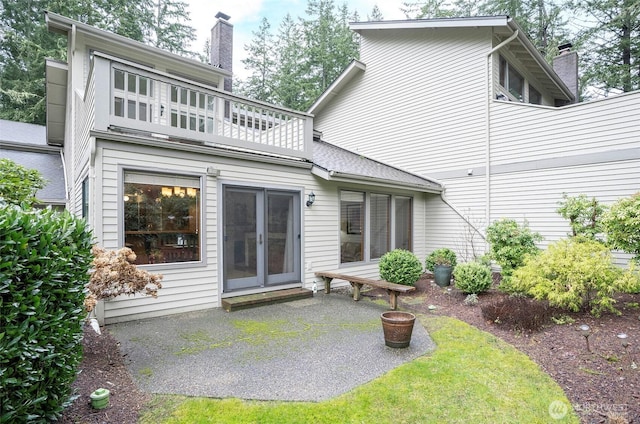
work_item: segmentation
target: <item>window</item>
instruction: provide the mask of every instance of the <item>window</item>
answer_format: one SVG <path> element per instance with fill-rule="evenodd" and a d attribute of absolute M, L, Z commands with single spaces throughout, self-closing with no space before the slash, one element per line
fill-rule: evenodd
<path fill-rule="evenodd" d="M 130 119 L 152 122 L 153 81 L 146 77 L 131 73 L 127 71 L 113 68 L 113 73 L 113 115 Z"/>
<path fill-rule="evenodd" d="M 89 212 L 89 182 L 88 178 L 85 178 L 82 182 L 82 217 L 84 218 L 88 218 Z"/>
<path fill-rule="evenodd" d="M 172 84 L 171 89 L 171 110 L 170 125 L 174 127 L 185 129 L 202 133 L 213 133 L 215 97 L 204 93 L 178 86 Z"/>
<path fill-rule="evenodd" d="M 504 57 L 500 56 L 499 79 L 501 85 L 508 90 L 511 95 L 520 101 L 524 101 L 524 78 L 508 63 Z"/>
<path fill-rule="evenodd" d="M 541 105 L 539 104 L 542 104 L 542 96 L 533 86 L 529 85 L 529 103 Z"/>
<path fill-rule="evenodd" d="M 340 194 L 340 223 L 341 263 L 359 262 L 374 259 L 378 259 L 387 252 L 395 248 L 412 249 L 412 198 L 405 196 L 395 196 L 378 193 L 370 193 L 342 190 Z"/>
<path fill-rule="evenodd" d="M 195 177 L 127 171 L 124 175 L 124 244 L 134 250 L 137 256 L 136 264 L 146 264 L 196 261 L 200 261 L 200 224 L 201 220 L 200 199 L 200 180 Z"/>

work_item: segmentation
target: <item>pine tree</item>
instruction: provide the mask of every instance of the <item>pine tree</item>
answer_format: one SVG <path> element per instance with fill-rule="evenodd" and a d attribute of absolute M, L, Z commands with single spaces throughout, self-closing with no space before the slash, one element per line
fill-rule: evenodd
<path fill-rule="evenodd" d="M 275 70 L 275 65 L 273 49 L 273 37 L 270 31 L 270 25 L 267 18 L 263 18 L 258 30 L 252 32 L 253 36 L 251 44 L 245 45 L 245 49 L 248 53 L 248 57 L 242 60 L 245 68 L 252 73 L 240 88 L 243 94 L 254 99 L 269 102 L 273 101 L 273 90 L 272 85 L 274 81 L 273 77 Z"/>

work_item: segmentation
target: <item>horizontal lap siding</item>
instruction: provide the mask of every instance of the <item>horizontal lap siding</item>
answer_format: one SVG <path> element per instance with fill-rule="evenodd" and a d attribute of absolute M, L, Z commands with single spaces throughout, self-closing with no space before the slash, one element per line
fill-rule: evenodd
<path fill-rule="evenodd" d="M 316 115 L 314 126 L 323 133 L 323 139 L 380 160 L 423 175 L 454 168 L 465 168 L 472 164 L 482 163 L 484 159 L 486 70 L 484 61 L 490 46 L 490 30 L 461 30 L 440 29 L 424 30 L 384 31 L 382 35 L 369 32 L 362 38 L 361 59 L 367 66 L 366 71 L 357 76 L 341 93 Z"/>
<path fill-rule="evenodd" d="M 218 186 L 221 181 L 240 184 L 257 184 L 294 190 L 307 186 L 313 187 L 313 179 L 308 170 L 246 161 L 157 149 L 101 141 L 96 169 L 103 187 L 100 206 L 103 217 L 99 237 L 103 246 L 112 249 L 118 248 L 118 229 L 120 220 L 118 195 L 122 193 L 117 187 L 121 182 L 120 169 L 124 167 L 172 173 L 199 174 L 203 177 L 205 187 L 202 194 L 204 201 L 202 222 L 204 231 L 203 252 L 205 261 L 197 264 L 181 264 L 144 267 L 164 275 L 163 284 L 157 299 L 144 296 L 122 297 L 105 303 L 105 320 L 109 323 L 215 307 L 219 306 L 221 287 L 218 280 L 219 274 L 217 242 L 218 232 Z M 336 243 L 327 246 L 325 239 L 315 243 L 315 251 L 326 253 L 328 249 L 335 250 Z M 205 175 L 208 166 L 213 166 L 221 172 L 217 178 Z M 327 233 L 327 228 L 322 228 L 306 237 L 312 241 L 318 235 Z M 303 221 L 311 219 L 305 209 Z M 306 223 L 308 227 L 315 228 L 314 223 Z M 303 193 L 301 200 L 306 200 Z"/>
<path fill-rule="evenodd" d="M 528 160 L 536 160 L 561 157 L 568 157 L 578 154 L 601 153 L 616 150 L 640 148 L 640 91 L 607 99 L 579 104 L 559 109 L 548 108 L 504 102 L 496 102 L 492 104 L 491 124 L 492 166 Z"/>

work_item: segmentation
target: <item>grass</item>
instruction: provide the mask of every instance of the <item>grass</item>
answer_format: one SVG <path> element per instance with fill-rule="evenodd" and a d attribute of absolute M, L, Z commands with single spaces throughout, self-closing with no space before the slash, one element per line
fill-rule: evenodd
<path fill-rule="evenodd" d="M 138 422 L 171 424 L 186 423 L 352 423 L 498 423 L 579 423 L 560 387 L 524 354 L 490 334 L 479 330 L 461 321 L 446 317 L 419 317 L 438 347 L 432 354 L 421 357 L 343 395 L 322 403 L 300 402 L 271 402 L 230 399 L 191 398 L 182 396 L 156 395 Z M 551 406 L 554 418 L 550 414 Z"/>

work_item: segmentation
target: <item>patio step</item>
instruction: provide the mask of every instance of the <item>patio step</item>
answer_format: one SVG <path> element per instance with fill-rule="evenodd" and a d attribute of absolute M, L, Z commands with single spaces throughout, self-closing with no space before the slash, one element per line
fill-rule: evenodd
<path fill-rule="evenodd" d="M 261 293 L 232 297 L 222 299 L 222 307 L 228 312 L 271 304 L 279 303 L 313 297 L 313 291 L 301 288 L 294 288 Z"/>

